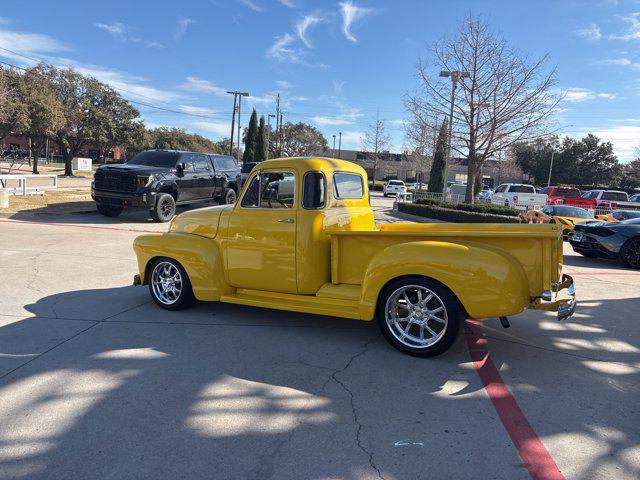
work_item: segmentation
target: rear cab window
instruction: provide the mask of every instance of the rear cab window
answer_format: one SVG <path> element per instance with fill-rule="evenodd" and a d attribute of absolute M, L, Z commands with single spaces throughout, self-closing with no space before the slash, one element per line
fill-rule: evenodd
<path fill-rule="evenodd" d="M 533 186 L 527 185 L 511 185 L 509 188 L 509 193 L 535 193 L 535 190 Z"/>
<path fill-rule="evenodd" d="M 334 191 L 336 199 L 362 199 L 364 196 L 364 189 L 362 176 L 358 174 L 352 173 L 337 172 L 333 174 L 334 186 Z"/>

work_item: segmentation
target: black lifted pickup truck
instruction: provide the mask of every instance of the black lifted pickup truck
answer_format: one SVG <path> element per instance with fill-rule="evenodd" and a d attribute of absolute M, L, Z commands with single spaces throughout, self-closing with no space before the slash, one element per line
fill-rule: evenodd
<path fill-rule="evenodd" d="M 148 150 L 139 153 L 125 164 L 101 166 L 96 170 L 92 187 L 92 197 L 97 205 L 97 209 L 101 214 L 111 217 L 117 216 L 126 208 L 132 207 L 147 208 L 154 221 L 161 222 L 169 221 L 175 214 L 176 206 L 206 201 L 215 200 L 221 203 L 234 203 L 238 192 L 240 176 L 240 168 L 232 156 L 169 150 Z"/>

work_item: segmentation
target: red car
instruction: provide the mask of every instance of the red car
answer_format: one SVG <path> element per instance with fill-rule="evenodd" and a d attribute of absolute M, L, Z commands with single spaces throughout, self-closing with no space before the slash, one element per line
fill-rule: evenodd
<path fill-rule="evenodd" d="M 593 206 L 593 202 L 588 199 L 582 198 L 580 190 L 574 187 L 549 186 L 541 189 L 540 193 L 547 194 L 547 205 L 569 205 L 584 208 L 589 208 Z"/>

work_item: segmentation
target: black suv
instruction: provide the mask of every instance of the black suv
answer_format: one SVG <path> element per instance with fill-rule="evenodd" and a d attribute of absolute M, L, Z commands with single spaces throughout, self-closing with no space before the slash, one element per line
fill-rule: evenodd
<path fill-rule="evenodd" d="M 141 207 L 149 209 L 151 217 L 158 222 L 168 222 L 175 214 L 176 206 L 205 201 L 215 200 L 221 203 L 235 203 L 240 177 L 240 168 L 232 156 L 169 150 L 148 150 L 139 153 L 125 164 L 101 166 L 96 170 L 92 187 L 92 197 L 96 203 L 98 211 L 105 216 L 114 217 L 119 215 L 125 207 Z"/>

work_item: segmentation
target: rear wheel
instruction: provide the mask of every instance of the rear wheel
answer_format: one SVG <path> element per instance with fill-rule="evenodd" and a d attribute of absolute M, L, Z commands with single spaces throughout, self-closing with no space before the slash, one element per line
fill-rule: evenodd
<path fill-rule="evenodd" d="M 123 207 L 113 206 L 98 204 L 97 205 L 97 211 L 101 214 L 107 217 L 116 217 L 122 213 L 123 209 Z"/>
<path fill-rule="evenodd" d="M 159 258 L 151 267 L 151 272 L 149 278 L 149 290 L 155 302 L 161 307 L 168 310 L 178 310 L 186 308 L 192 304 L 195 299 L 190 281 L 186 272 L 180 263 L 175 260 L 168 258 Z"/>
<path fill-rule="evenodd" d="M 381 293 L 377 309 L 377 320 L 383 334 L 392 346 L 404 353 L 415 356 L 424 357 L 436 356 L 446 351 L 455 340 L 464 316 L 464 311 L 457 299 L 448 289 L 433 280 L 422 277 L 406 277 L 393 282 L 386 286 Z"/>
<path fill-rule="evenodd" d="M 154 208 L 150 212 L 152 219 L 157 222 L 167 222 L 171 220 L 175 214 L 176 210 L 176 206 L 174 198 L 170 194 L 166 193 L 161 193 L 158 197 Z"/>
<path fill-rule="evenodd" d="M 640 237 L 638 237 L 627 240 L 621 249 L 619 255 L 619 259 L 622 264 L 628 267 L 640 269 Z"/>

